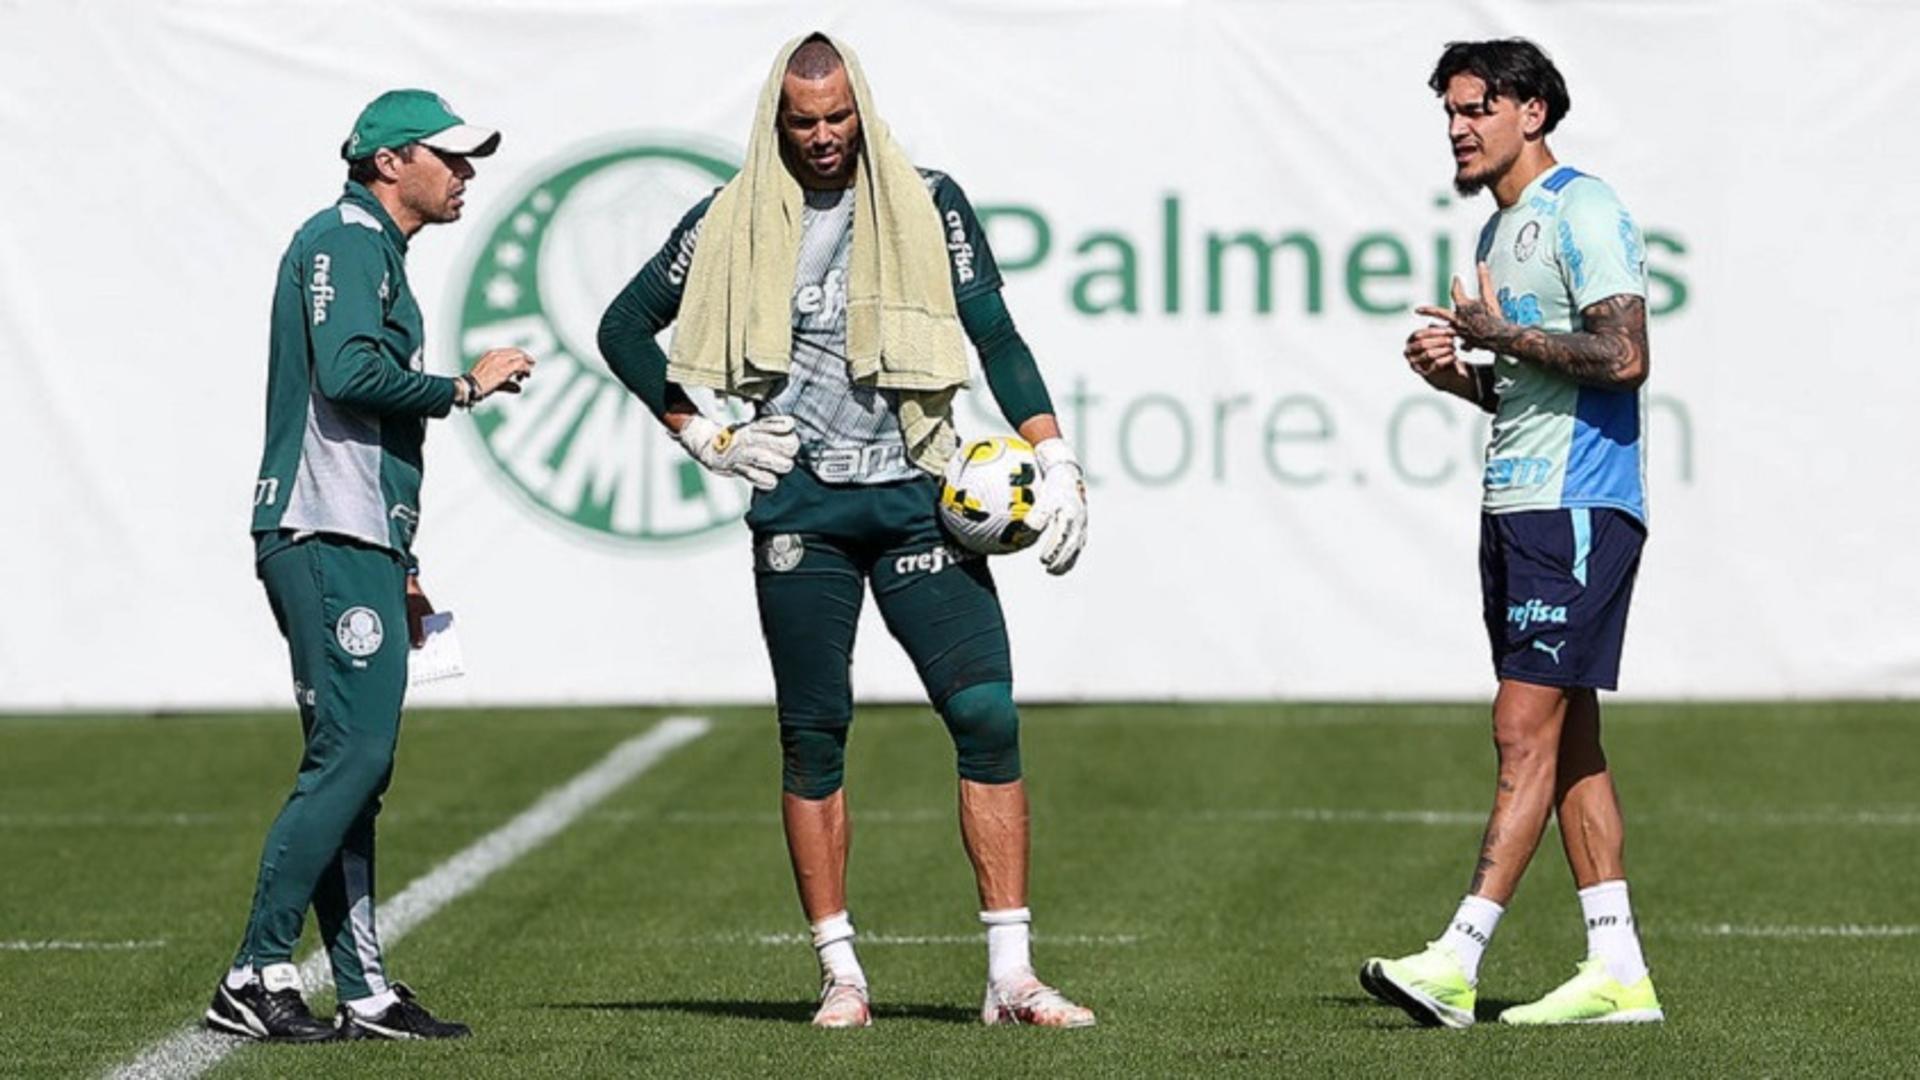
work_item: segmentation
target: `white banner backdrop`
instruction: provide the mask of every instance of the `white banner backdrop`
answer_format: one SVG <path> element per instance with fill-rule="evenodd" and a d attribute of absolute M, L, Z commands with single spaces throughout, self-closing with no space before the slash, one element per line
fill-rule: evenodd
<path fill-rule="evenodd" d="M 0 3 L 0 351 L 7 377 L 0 426 L 13 481 L 0 527 L 0 709 L 182 707 L 284 703 L 287 661 L 251 567 L 247 520 L 261 433 L 268 309 L 275 264 L 294 227 L 339 192 L 338 144 L 361 105 L 386 87 L 426 85 L 506 137 L 471 187 L 465 220 L 417 236 L 409 262 L 442 373 L 497 341 L 533 342 L 544 363 L 526 398 L 438 424 L 430 441 L 420 549 L 428 592 L 458 614 L 472 675 L 417 697 L 454 703 L 770 700 L 738 493 L 701 494 L 677 451 L 607 377 L 592 344 L 598 313 L 684 210 L 738 159 L 762 76 L 781 41 L 817 25 L 860 49 L 881 109 L 919 163 L 952 172 L 987 218 L 1011 305 L 1091 475 L 1092 541 L 1076 573 L 1052 580 L 1027 556 L 997 561 L 1023 698 L 1479 698 L 1491 689 L 1474 564 L 1482 423 L 1468 407 L 1428 392 L 1398 356 L 1413 317 L 1469 260 L 1491 200 L 1454 197 L 1442 111 L 1423 83 L 1444 41 L 1521 34 L 1546 44 L 1566 74 L 1575 104 L 1553 143 L 1560 159 L 1609 180 L 1647 231 L 1653 276 L 1652 527 L 1625 657 L 1625 691 L 1645 697 L 1847 696 L 1920 693 L 1916 506 L 1920 204 L 1907 193 L 1920 160 L 1920 71 L 1905 57 L 1920 11 L 1890 3 L 846 3 Z M 913 673 L 869 611 L 854 670 L 865 698 L 916 698 Z M 985 392 L 961 412 L 970 433 L 994 427 Z"/>

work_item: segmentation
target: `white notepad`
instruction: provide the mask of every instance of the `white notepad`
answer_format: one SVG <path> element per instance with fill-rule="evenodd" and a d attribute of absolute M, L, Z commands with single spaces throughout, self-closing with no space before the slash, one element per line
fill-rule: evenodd
<path fill-rule="evenodd" d="M 409 686 L 416 686 L 458 677 L 464 674 L 463 658 L 451 611 L 440 611 L 424 616 L 422 623 L 425 641 L 420 647 L 411 651 L 409 657 Z"/>

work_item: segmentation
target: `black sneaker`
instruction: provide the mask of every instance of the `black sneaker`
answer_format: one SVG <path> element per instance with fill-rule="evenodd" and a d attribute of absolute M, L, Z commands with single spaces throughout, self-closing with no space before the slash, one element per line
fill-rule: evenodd
<path fill-rule="evenodd" d="M 340 1006 L 338 1022 L 343 1039 L 382 1039 L 395 1040 L 464 1038 L 471 1034 L 469 1026 L 456 1022 L 440 1020 L 419 1004 L 414 994 L 406 985 L 397 982 L 390 985 L 398 1000 L 379 1015 L 369 1018 L 360 1016 L 345 1005 Z"/>
<path fill-rule="evenodd" d="M 203 1019 L 210 1029 L 261 1041 L 303 1043 L 329 1041 L 337 1036 L 336 1027 L 312 1015 L 298 988 L 290 987 L 270 993 L 257 979 L 237 990 L 229 987 L 223 978 Z"/>

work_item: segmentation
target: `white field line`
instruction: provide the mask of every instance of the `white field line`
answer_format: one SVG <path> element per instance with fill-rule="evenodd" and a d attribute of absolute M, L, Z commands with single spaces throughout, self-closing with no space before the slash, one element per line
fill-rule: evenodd
<path fill-rule="evenodd" d="M 1443 826 L 1484 825 L 1487 819 L 1486 811 L 1420 809 L 1402 810 L 1362 810 L 1306 807 L 1302 808 L 1251 808 L 1236 810 L 1196 811 L 1159 815 L 1171 821 L 1207 824 L 1289 822 L 1315 824 L 1367 824 Z"/>
<path fill-rule="evenodd" d="M 1180 715 L 1178 709 L 1208 709 L 1207 703 L 1174 702 L 1170 711 L 1111 713 L 1092 707 L 1077 707 L 1075 711 L 1058 715 L 1043 713 L 1021 723 L 1039 726 L 1111 727 L 1141 725 L 1163 726 L 1172 730 L 1214 728 L 1281 729 L 1345 727 L 1431 727 L 1488 726 L 1489 703 L 1468 701 L 1424 705 L 1405 702 L 1383 701 L 1345 706 L 1279 706 L 1265 712 L 1233 707 L 1224 712 Z M 1605 711 L 1606 725 L 1630 724 L 1652 726 L 1676 725 L 1691 722 L 1677 717 L 1673 710 L 1636 704 L 1608 705 Z M 1770 724 L 1801 726 L 1830 723 L 1830 718 L 1814 714 L 1744 717 L 1730 709 L 1715 722 L 1738 722 L 1748 731 Z M 1391 711 L 1383 713 L 1371 710 L 1375 704 Z M 1712 709 L 1713 703 L 1697 703 Z"/>
<path fill-rule="evenodd" d="M 246 820 L 245 816 L 236 812 L 130 812 L 124 813 L 84 812 L 80 813 L 0 813 L 0 828 L 7 829 L 182 827 L 212 826 Z"/>
<path fill-rule="evenodd" d="M 1449 711 L 1445 706 L 1432 711 L 1399 711 L 1389 714 L 1373 713 L 1358 709 L 1329 709 L 1287 714 L 1239 712 L 1185 716 L 1171 719 L 1164 713 L 1114 714 L 1092 711 L 1039 716 L 1030 722 L 1041 727 L 1074 726 L 1114 727 L 1147 724 L 1171 729 L 1228 728 L 1276 729 L 1378 726 L 1402 727 L 1484 725 L 1488 723 L 1486 706 L 1471 706 L 1472 712 Z"/>
<path fill-rule="evenodd" d="M 0 952 L 55 952 L 130 951 L 162 948 L 168 944 L 164 939 L 150 940 L 96 941 L 62 940 L 20 940 L 0 941 Z"/>
<path fill-rule="evenodd" d="M 592 820 L 613 823 L 645 823 L 649 821 L 675 825 L 754 825 L 781 824 L 781 814 L 775 810 L 758 811 L 669 811 L 663 814 L 655 814 L 614 811 L 595 813 Z M 953 808 L 893 810 L 883 809 L 861 810 L 856 808 L 850 812 L 861 824 L 935 824 L 957 822 L 957 812 Z"/>
<path fill-rule="evenodd" d="M 1135 820 L 1151 824 L 1237 824 L 1286 823 L 1349 825 L 1480 826 L 1486 821 L 1486 810 L 1417 808 L 1376 810 L 1326 807 L 1252 807 L 1235 809 L 1143 810 L 1103 808 L 1098 812 L 1104 821 Z M 1653 825 L 1684 824 L 1744 828 L 1838 828 L 1901 829 L 1920 828 L 1920 809 L 1870 809 L 1819 808 L 1793 811 L 1690 809 L 1633 813 L 1629 822 Z M 252 814 L 195 812 L 118 814 L 93 812 L 70 814 L 0 814 L 0 829 L 122 828 L 127 827 L 205 827 L 253 820 Z M 580 820 L 601 825 L 760 826 L 780 824 L 780 814 L 773 810 L 688 810 L 650 811 L 605 810 L 584 814 Z M 867 825 L 941 825 L 956 821 L 953 809 L 882 809 L 855 809 L 854 818 Z M 401 811 L 383 815 L 383 821 L 445 825 L 473 825 L 502 821 L 500 814 L 411 814 Z M 1070 811 L 1056 816 L 1068 820 L 1077 815 Z"/>
<path fill-rule="evenodd" d="M 1678 936 L 1715 938 L 1803 940 L 1826 939 L 1890 939 L 1920 937 L 1920 925 L 1881 925 L 1859 924 L 1809 925 L 1745 925 L 1723 923 L 1678 927 L 1660 932 L 1657 936 Z"/>
<path fill-rule="evenodd" d="M 1698 811 L 1688 818 L 1712 825 L 1811 827 L 1846 826 L 1910 828 L 1920 826 L 1920 810 L 1859 810 L 1818 809 L 1814 810 L 1734 812 L 1714 811 Z"/>
<path fill-rule="evenodd" d="M 986 942 L 986 933 L 930 935 L 910 935 L 861 932 L 854 939 L 857 947 L 872 946 L 947 946 L 956 945 L 983 946 Z M 1118 947 L 1136 945 L 1142 939 L 1138 934 L 1048 934 L 1034 933 L 1034 944 L 1055 947 Z M 797 931 L 748 935 L 739 935 L 712 939 L 718 944 L 749 944 L 761 946 L 790 946 L 811 944 L 811 936 Z"/>
<path fill-rule="evenodd" d="M 1798 940 L 1844 939 L 1899 939 L 1920 937 L 1920 925 L 1835 924 L 1831 925 L 1746 925 L 1721 923 L 1649 929 L 1654 937 Z M 984 933 L 920 935 L 861 932 L 855 939 L 857 946 L 904 947 L 951 946 L 982 946 L 986 940 Z M 1143 936 L 1135 934 L 1034 934 L 1035 944 L 1053 947 L 1124 947 L 1138 944 Z M 810 935 L 797 932 L 772 933 L 717 935 L 700 939 L 703 943 L 776 947 L 810 945 Z"/>
<path fill-rule="evenodd" d="M 1252 807 L 1235 809 L 1139 810 L 1104 808 L 1098 813 L 1105 821 L 1130 820 L 1166 824 L 1235 824 L 1290 823 L 1343 825 L 1484 826 L 1487 810 L 1415 808 L 1374 810 L 1326 807 Z M 1629 823 L 1696 824 L 1729 827 L 1825 827 L 1920 828 L 1920 810 L 1872 810 L 1819 809 L 1787 812 L 1694 810 L 1635 813 Z M 705 826 L 778 825 L 781 819 L 777 811 L 684 811 L 650 812 L 608 811 L 591 814 L 590 821 L 620 824 L 656 823 Z M 851 815 L 858 824 L 908 825 L 953 823 L 957 817 L 952 809 L 852 809 Z M 1062 820 L 1078 816 L 1071 811 L 1054 815 Z"/>
<path fill-rule="evenodd" d="M 1325 824 L 1485 825 L 1486 812 L 1425 810 L 1385 811 L 1346 810 L 1327 808 L 1253 808 L 1238 810 L 1139 811 L 1109 809 L 1100 811 L 1103 820 L 1130 819 L 1156 823 L 1191 823 L 1200 824 L 1290 821 Z M 595 822 L 622 823 L 657 822 L 674 825 L 779 825 L 781 818 L 777 811 L 670 811 L 664 814 L 607 810 L 591 816 Z M 955 809 L 866 810 L 851 809 L 851 817 L 859 824 L 919 825 L 956 823 Z M 1071 819 L 1072 812 L 1055 816 Z"/>
<path fill-rule="evenodd" d="M 391 946 L 446 905 L 483 884 L 491 876 L 552 838 L 593 807 L 675 750 L 708 732 L 712 724 L 702 717 L 668 717 L 643 734 L 623 742 L 593 766 L 546 794 L 510 822 L 486 835 L 413 882 L 377 908 L 378 929 L 383 945 Z M 136 1059 L 108 1074 L 115 1078 L 190 1078 L 212 1069 L 245 1041 L 207 1031 L 196 1022 L 143 1051 Z M 328 961 L 324 949 L 308 956 L 299 968 L 303 984 L 310 990 L 331 982 Z"/>

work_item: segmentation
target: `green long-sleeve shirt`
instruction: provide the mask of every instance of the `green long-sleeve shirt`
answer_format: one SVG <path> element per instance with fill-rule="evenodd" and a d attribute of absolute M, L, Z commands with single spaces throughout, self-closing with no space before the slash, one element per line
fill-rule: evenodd
<path fill-rule="evenodd" d="M 296 232 L 281 261 L 272 305 L 265 442 L 255 493 L 252 526 L 260 558 L 274 549 L 282 532 L 331 534 L 392 550 L 408 563 L 419 513 L 425 419 L 446 416 L 454 401 L 454 379 L 423 374 L 424 327 L 405 272 L 406 238 L 369 190 L 350 181 L 340 201 L 312 217 Z"/>

